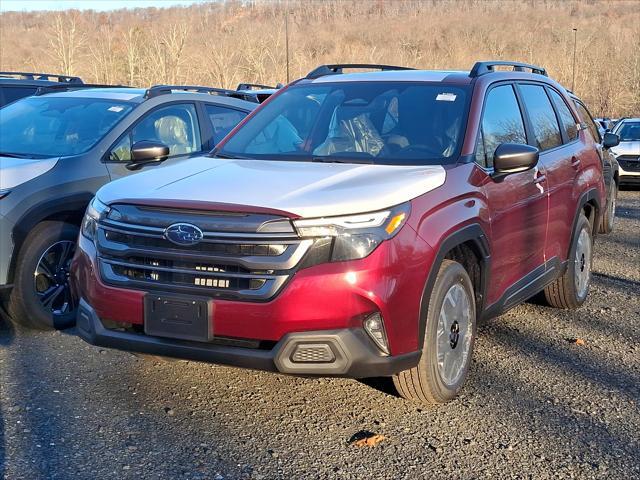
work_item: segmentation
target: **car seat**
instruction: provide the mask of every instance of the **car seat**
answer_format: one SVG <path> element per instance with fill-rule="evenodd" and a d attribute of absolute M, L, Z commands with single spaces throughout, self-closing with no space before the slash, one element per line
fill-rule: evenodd
<path fill-rule="evenodd" d="M 157 139 L 169 147 L 170 151 L 170 155 L 180 155 L 193 153 L 196 150 L 189 140 L 187 124 L 184 120 L 177 116 L 173 115 L 169 115 L 157 119 L 154 123 L 155 130 Z"/>

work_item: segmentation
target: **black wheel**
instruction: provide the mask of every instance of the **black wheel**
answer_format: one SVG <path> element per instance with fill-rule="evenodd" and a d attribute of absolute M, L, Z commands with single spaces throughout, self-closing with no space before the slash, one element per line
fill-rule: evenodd
<path fill-rule="evenodd" d="M 476 315 L 474 291 L 469 275 L 463 266 L 455 261 L 444 260 L 439 270 L 429 301 L 421 359 L 417 366 L 393 376 L 393 381 L 399 394 L 405 399 L 427 404 L 444 403 L 453 399 L 457 396 L 465 382 L 469 371 L 476 331 Z"/>
<path fill-rule="evenodd" d="M 584 214 L 581 214 L 576 225 L 567 266 L 565 273 L 544 289 L 544 296 L 547 303 L 552 307 L 567 309 L 576 309 L 582 305 L 586 299 L 589 291 L 591 276 L 593 241 L 591 224 Z"/>
<path fill-rule="evenodd" d="M 599 227 L 599 233 L 608 234 L 612 232 L 614 227 L 617 196 L 618 191 L 617 186 L 613 180 L 610 188 L 609 197 L 607 200 L 607 204 L 602 221 Z"/>
<path fill-rule="evenodd" d="M 39 224 L 29 233 L 19 253 L 14 280 L 14 287 L 9 298 L 8 307 L 9 316 L 14 323 L 31 328 L 40 329 L 67 328 L 75 322 L 76 303 L 72 295 L 69 279 L 69 268 L 75 249 L 78 232 L 78 227 L 64 222 L 47 221 Z"/>

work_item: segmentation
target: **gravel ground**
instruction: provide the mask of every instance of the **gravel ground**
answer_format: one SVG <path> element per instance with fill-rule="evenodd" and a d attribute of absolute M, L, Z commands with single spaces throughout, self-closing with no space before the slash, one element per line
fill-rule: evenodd
<path fill-rule="evenodd" d="M 0 330 L 0 475 L 10 479 L 186 478 L 190 479 L 355 478 L 640 478 L 640 191 L 621 192 L 615 233 L 597 240 L 594 281 L 588 303 L 575 313 L 526 304 L 480 327 L 471 376 L 461 398 L 445 406 L 424 408 L 394 397 L 387 381 L 364 383 L 339 379 L 308 380 L 189 362 L 164 362 L 92 347 L 75 337 L 73 331 L 42 333 L 13 331 L 5 323 Z M 375 447 L 356 447 L 348 442 L 361 431 L 383 434 L 385 439 Z"/>

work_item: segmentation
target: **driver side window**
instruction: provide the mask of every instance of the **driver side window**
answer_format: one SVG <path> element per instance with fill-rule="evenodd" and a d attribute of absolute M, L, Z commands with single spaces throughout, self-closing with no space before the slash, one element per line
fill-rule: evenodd
<path fill-rule="evenodd" d="M 119 162 L 131 162 L 131 149 L 135 143 L 143 140 L 161 142 L 169 147 L 169 157 L 192 154 L 202 151 L 202 144 L 196 110 L 194 104 L 173 104 L 150 112 L 140 120 L 136 124 L 125 136 L 120 139 L 110 152 L 109 160 Z"/>
<path fill-rule="evenodd" d="M 512 85 L 504 85 L 493 88 L 486 97 L 481 127 L 481 134 L 479 138 L 482 143 L 476 150 L 476 161 L 483 166 L 492 167 L 496 148 L 502 143 L 517 143 L 526 144 L 527 140 L 521 112 Z"/>

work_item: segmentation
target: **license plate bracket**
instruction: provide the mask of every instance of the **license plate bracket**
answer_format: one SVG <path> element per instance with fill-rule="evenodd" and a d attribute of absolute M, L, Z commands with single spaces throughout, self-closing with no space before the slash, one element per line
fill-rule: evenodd
<path fill-rule="evenodd" d="M 183 295 L 159 294 L 147 294 L 144 298 L 144 330 L 147 335 L 177 339 L 197 341 L 211 341 L 213 337 L 213 302 L 207 298 Z"/>

